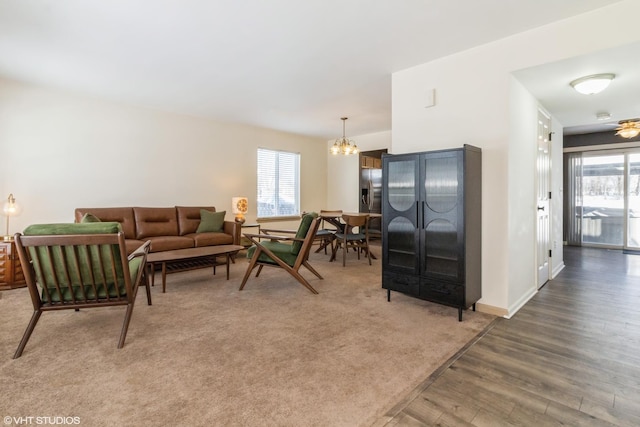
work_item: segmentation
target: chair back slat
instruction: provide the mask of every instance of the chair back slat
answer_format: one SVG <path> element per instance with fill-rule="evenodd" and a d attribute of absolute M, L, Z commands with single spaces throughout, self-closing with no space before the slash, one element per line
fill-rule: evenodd
<path fill-rule="evenodd" d="M 86 246 L 82 245 L 74 247 L 73 248 L 73 260 L 72 258 L 73 263 L 73 267 L 75 271 L 81 271 L 80 251 L 82 247 L 84 247 L 86 251 Z M 85 300 L 89 299 L 88 298 L 85 287 L 81 285 L 82 294 L 82 298 Z M 94 281 L 89 281 L 91 282 L 94 288 L 95 288 L 95 283 L 92 283 Z"/>

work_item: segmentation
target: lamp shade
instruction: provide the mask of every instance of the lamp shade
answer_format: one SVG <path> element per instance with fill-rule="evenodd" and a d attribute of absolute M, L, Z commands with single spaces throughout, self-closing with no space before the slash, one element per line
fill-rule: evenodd
<path fill-rule="evenodd" d="M 233 197 L 232 200 L 232 213 L 237 214 L 246 214 L 248 210 L 248 199 L 245 197 Z"/>
<path fill-rule="evenodd" d="M 246 214 L 248 210 L 248 199 L 245 197 L 232 197 L 232 213 L 235 214 L 235 222 L 242 224 L 245 222 L 244 214 Z"/>

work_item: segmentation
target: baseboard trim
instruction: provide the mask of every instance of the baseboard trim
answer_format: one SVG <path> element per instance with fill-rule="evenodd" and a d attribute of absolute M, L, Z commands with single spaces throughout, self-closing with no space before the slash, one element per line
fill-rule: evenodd
<path fill-rule="evenodd" d="M 481 303 L 477 302 L 479 303 L 476 303 L 476 310 L 480 312 L 497 316 L 504 317 L 508 314 L 508 310 L 507 310 L 503 308 L 490 305 Z"/>
<path fill-rule="evenodd" d="M 552 279 L 554 279 L 565 267 L 565 266 L 564 262 L 560 262 L 562 263 L 556 267 L 552 272 L 551 280 Z"/>
<path fill-rule="evenodd" d="M 504 316 L 508 319 L 509 319 L 515 314 L 532 298 L 537 294 L 538 290 L 534 288 L 526 294 L 521 297 L 515 304 L 510 307 L 508 315 Z"/>

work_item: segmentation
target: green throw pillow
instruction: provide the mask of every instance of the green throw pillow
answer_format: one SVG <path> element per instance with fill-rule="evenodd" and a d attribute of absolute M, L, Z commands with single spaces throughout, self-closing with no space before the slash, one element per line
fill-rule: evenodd
<path fill-rule="evenodd" d="M 90 213 L 85 213 L 87 214 L 84 214 L 80 221 L 80 223 L 89 223 L 102 222 L 99 218 L 94 215 Z"/>
<path fill-rule="evenodd" d="M 222 232 L 226 211 L 216 212 L 208 211 L 210 210 L 201 209 L 200 212 L 201 216 L 201 220 L 199 225 L 195 233 L 210 232 Z"/>

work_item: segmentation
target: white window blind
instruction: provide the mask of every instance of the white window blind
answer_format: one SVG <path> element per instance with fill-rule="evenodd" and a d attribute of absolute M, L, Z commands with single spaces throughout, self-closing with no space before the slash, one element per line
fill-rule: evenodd
<path fill-rule="evenodd" d="M 257 218 L 299 215 L 299 165 L 300 155 L 296 153 L 259 148 L 257 154 Z"/>

